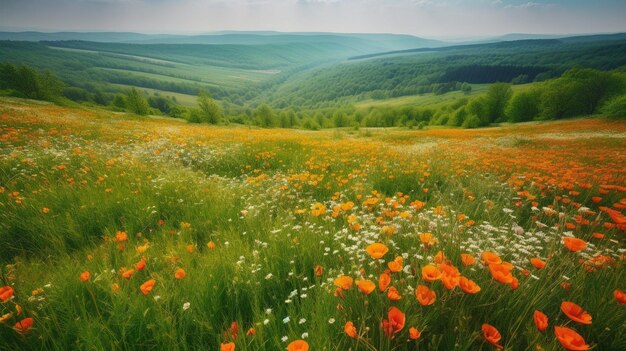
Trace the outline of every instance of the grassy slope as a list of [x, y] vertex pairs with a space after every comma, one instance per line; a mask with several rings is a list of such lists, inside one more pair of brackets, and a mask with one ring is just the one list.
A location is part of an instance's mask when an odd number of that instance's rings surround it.
[[[460, 91], [454, 91], [439, 95], [429, 93], [421, 95], [409, 96], [377, 100], [369, 99], [360, 101], [354, 104], [355, 108], [362, 110], [365, 110], [374, 107], [390, 107], [394, 108], [399, 107], [411, 107], [415, 106], [426, 107], [439, 107], [439, 106], [451, 103], [459, 99], [484, 94], [490, 85], [484, 84], [472, 84], [472, 90], [468, 95]], [[514, 92], [522, 92], [530, 89], [534, 84], [530, 83], [528, 84], [513, 85], [512, 88]]]

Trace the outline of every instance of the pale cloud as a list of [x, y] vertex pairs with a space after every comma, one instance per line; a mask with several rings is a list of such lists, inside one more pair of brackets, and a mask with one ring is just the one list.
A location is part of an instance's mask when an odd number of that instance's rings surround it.
[[520, 4], [516, 5], [514, 5], [510, 4], [505, 6], [505, 8], [510, 9], [523, 9], [542, 8], [555, 7], [556, 5], [555, 4], [547, 3], [528, 2]]
[[626, 31], [626, 21], [622, 18], [626, 10], [626, 1], [608, 0], [589, 1], [577, 0], [445, 0], [439, 1], [429, 0], [70, 0], [0, 0], [0, 27], [39, 29], [57, 31], [64, 30], [133, 31], [151, 33], [203, 33], [222, 30], [259, 30], [337, 32], [373, 32], [404, 33], [432, 37], [497, 35], [515, 32], [538, 33], [577, 33]]

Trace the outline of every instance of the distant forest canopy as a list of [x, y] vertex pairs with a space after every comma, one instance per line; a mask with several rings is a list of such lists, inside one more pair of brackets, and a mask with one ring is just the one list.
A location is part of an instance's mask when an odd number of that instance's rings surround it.
[[[494, 123], [566, 118], [596, 114], [618, 117], [626, 117], [626, 35], [608, 35], [559, 39], [527, 40], [397, 51], [379, 54], [353, 55], [382, 47], [372, 39], [337, 38], [313, 40], [311, 36], [301, 43], [286, 41], [264, 45], [222, 44], [138, 44], [73, 41], [34, 42], [0, 41], [0, 80], [0, 94], [52, 101], [63, 104], [90, 104], [140, 114], [161, 114], [202, 123], [237, 123], [269, 127], [316, 129], [334, 127], [424, 127], [432, 124], [472, 128]], [[401, 36], [396, 43], [399, 47], [413, 43]]]

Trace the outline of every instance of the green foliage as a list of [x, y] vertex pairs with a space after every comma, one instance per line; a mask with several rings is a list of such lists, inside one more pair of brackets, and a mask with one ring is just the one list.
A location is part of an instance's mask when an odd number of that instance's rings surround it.
[[336, 111], [333, 115], [333, 122], [335, 127], [340, 128], [345, 127], [349, 125], [349, 123], [348, 119], [346, 115], [343, 111]]
[[274, 112], [268, 104], [262, 104], [255, 109], [254, 113], [255, 119], [258, 125], [265, 128], [270, 128], [275, 126], [275, 116]]
[[488, 123], [499, 122], [505, 120], [505, 108], [513, 93], [510, 84], [506, 83], [496, 83], [490, 86], [485, 97], [485, 106]]
[[609, 117], [615, 118], [626, 119], [626, 95], [615, 96], [613, 99], [607, 101], [605, 105], [602, 108], [602, 113]]
[[591, 69], [577, 68], [568, 71], [560, 78], [547, 82], [543, 90], [541, 103], [542, 117], [550, 119], [558, 119], [591, 114], [598, 112], [598, 108], [604, 100], [618, 93], [623, 90], [623, 83], [617, 75], [607, 72], [603, 72]]
[[[487, 108], [487, 101], [485, 96], [481, 96], [470, 101], [466, 108], [469, 117], [473, 117], [471, 123], [474, 129], [476, 127], [488, 125], [490, 120], [488, 116], [489, 112]], [[463, 123], [463, 127], [467, 127], [467, 123]]]
[[146, 98], [134, 87], [127, 91], [125, 98], [125, 106], [127, 110], [133, 113], [140, 115], [147, 115], [149, 112], [149, 106]]
[[111, 106], [118, 110], [124, 110], [126, 107], [126, 103], [124, 95], [120, 94], [116, 94], [112, 100], [111, 102]]
[[464, 94], [468, 95], [467, 94], [471, 93], [472, 89], [472, 86], [469, 84], [465, 82], [461, 85], [461, 90]]
[[472, 115], [467, 116], [462, 125], [463, 128], [469, 128], [467, 129], [476, 128], [483, 126], [483, 123], [482, 119], [477, 116], [472, 114]]
[[0, 64], [0, 89], [7, 89], [15, 92], [15, 96], [41, 100], [53, 100], [61, 96], [65, 85], [58, 78], [48, 71], [42, 73], [37, 71], [31, 67], [24, 65], [17, 66], [10, 64]]
[[198, 96], [198, 104], [200, 116], [200, 120], [205, 123], [213, 124], [217, 124], [222, 118], [222, 110], [218, 104], [210, 97], [206, 91], [202, 90]]
[[519, 122], [530, 121], [536, 118], [540, 114], [541, 93], [537, 88], [532, 90], [518, 93], [513, 96], [506, 109], [506, 115], [510, 122]]

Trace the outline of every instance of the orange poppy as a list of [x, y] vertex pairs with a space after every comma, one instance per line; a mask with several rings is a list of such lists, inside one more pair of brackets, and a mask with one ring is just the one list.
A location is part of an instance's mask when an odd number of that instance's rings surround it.
[[401, 295], [400, 295], [398, 290], [395, 287], [391, 286], [387, 292], [387, 297], [392, 301], [397, 301], [401, 299]]
[[461, 254], [461, 260], [463, 265], [466, 266], [470, 266], [474, 264], [475, 260], [474, 256], [473, 256], [470, 254]]
[[568, 350], [573, 351], [584, 351], [590, 348], [586, 343], [583, 337], [575, 331], [569, 328], [560, 326], [555, 326], [554, 330], [556, 338], [563, 347]]
[[474, 294], [479, 293], [481, 289], [480, 286], [473, 281], [465, 277], [461, 277], [459, 281], [459, 285], [462, 290], [466, 293], [469, 294]]
[[30, 316], [18, 322], [14, 325], [14, 329], [19, 333], [21, 334], [28, 333], [33, 324], [33, 320]]
[[376, 285], [370, 280], [358, 280], [356, 284], [360, 291], [365, 294], [368, 295], [376, 288]]
[[446, 260], [446, 258], [442, 251], [438, 251], [434, 258], [435, 263], [440, 264], [444, 263]]
[[379, 259], [383, 257], [388, 251], [388, 250], [387, 246], [381, 243], [374, 243], [369, 245], [368, 245], [366, 249], [367, 253], [374, 259]]
[[344, 275], [339, 277], [334, 280], [334, 285], [344, 290], [349, 290], [351, 287], [353, 283], [353, 279], [351, 277], [347, 276]]
[[613, 294], [617, 302], [621, 304], [626, 304], [626, 293], [618, 289], [616, 289]]
[[0, 289], [0, 300], [2, 300], [2, 302], [6, 302], [12, 297], [14, 293], [14, 289], [10, 286], [5, 286], [1, 288]]
[[443, 273], [441, 277], [441, 280], [444, 286], [447, 290], [451, 290], [458, 286], [460, 281], [460, 276], [455, 276], [444, 273]]
[[416, 287], [415, 294], [417, 299], [419, 303], [423, 306], [431, 305], [435, 302], [436, 298], [436, 293], [425, 285], [419, 285]]
[[389, 285], [391, 281], [391, 275], [385, 272], [379, 276], [379, 290], [382, 292], [386, 290]]
[[235, 344], [234, 342], [230, 342], [228, 343], [222, 343], [220, 346], [220, 351], [235, 351]]
[[181, 280], [186, 276], [186, 272], [181, 268], [178, 268], [175, 272], [175, 278], [179, 280]]
[[118, 242], [124, 242], [128, 240], [128, 237], [126, 232], [122, 231], [117, 231], [115, 237], [115, 241]]
[[311, 215], [318, 217], [324, 214], [327, 210], [327, 209], [322, 203], [316, 202], [311, 208]]
[[388, 262], [388, 264], [387, 264], [390, 271], [396, 273], [401, 271], [403, 267], [403, 259], [401, 256], [397, 256], [394, 260], [395, 261]]
[[132, 269], [127, 269], [129, 270], [123, 269], [121, 273], [121, 276], [126, 279], [130, 279], [134, 273], [134, 270]]
[[421, 337], [421, 333], [417, 328], [413, 327], [412, 326], [409, 330], [409, 338], [413, 340], [417, 340]]
[[422, 268], [421, 272], [423, 280], [427, 282], [432, 282], [441, 279], [442, 273], [433, 265], [427, 265], [423, 267]]
[[145, 257], [142, 257], [134, 266], [137, 271], [141, 271], [145, 269], [146, 265], [146, 262]]
[[572, 302], [564, 301], [561, 305], [561, 310], [572, 320], [584, 324], [591, 324], [592, 316], [585, 311], [578, 305]]
[[545, 261], [542, 260], [538, 258], [531, 258], [530, 261], [533, 266], [537, 269], [541, 269], [545, 267], [546, 264]]
[[481, 254], [481, 257], [486, 265], [499, 264], [503, 262], [502, 260], [498, 255], [493, 252], [490, 251], [486, 251]]
[[146, 295], [151, 292], [156, 281], [155, 279], [151, 279], [147, 281], [140, 286], [140, 289], [143, 294]]
[[403, 329], [405, 322], [405, 314], [401, 311], [395, 307], [391, 307], [388, 311], [388, 319], [383, 320], [382, 327], [384, 332], [386, 336], [391, 337], [395, 334], [399, 332]]
[[497, 329], [491, 325], [485, 323], [485, 324], [482, 325], [482, 331], [484, 336], [487, 341], [498, 348], [502, 348], [503, 346], [497, 343], [501, 340], [501, 335]]
[[568, 237], [563, 237], [563, 242], [565, 246], [569, 251], [573, 252], [577, 252], [581, 251], [585, 249], [587, 244], [585, 241], [581, 239]]
[[314, 272], [315, 276], [320, 277], [323, 275], [323, 267], [321, 265], [317, 265], [314, 269]]
[[308, 351], [309, 347], [309, 346], [307, 342], [303, 340], [297, 340], [290, 343], [287, 348], [288, 351]]
[[86, 271], [85, 271], [80, 274], [80, 280], [83, 282], [85, 282], [89, 281], [90, 277], [90, 272]]
[[252, 336], [256, 335], [256, 330], [252, 327], [250, 327], [246, 333], [246, 336]]
[[513, 290], [517, 289], [519, 286], [519, 282], [517, 278], [513, 276], [511, 283], [509, 284]]
[[493, 278], [499, 282], [505, 284], [510, 284], [512, 283], [514, 278], [511, 273], [507, 266], [502, 264], [490, 264], [489, 267], [491, 273]]
[[438, 240], [434, 238], [432, 233], [423, 233], [418, 235], [422, 244], [428, 249], [430, 248], [438, 242]]
[[344, 326], [344, 330], [347, 335], [352, 338], [358, 338], [358, 334], [357, 329], [356, 329], [351, 321], [348, 321]]
[[535, 310], [533, 315], [533, 319], [536, 326], [538, 330], [543, 332], [547, 329], [548, 325], [548, 319], [546, 315], [540, 311], [539, 310]]
[[236, 339], [238, 336], [239, 326], [237, 322], [235, 321], [233, 321], [230, 326], [229, 330], [231, 333], [231, 335], [232, 339]]

